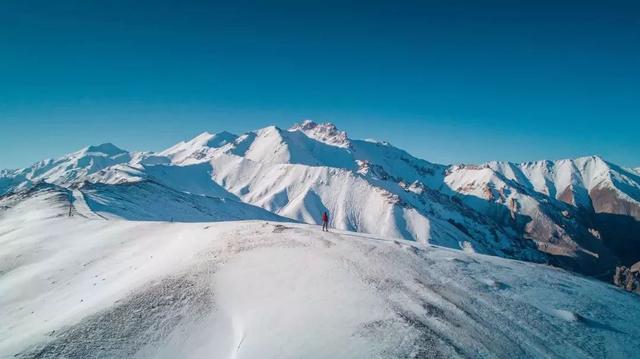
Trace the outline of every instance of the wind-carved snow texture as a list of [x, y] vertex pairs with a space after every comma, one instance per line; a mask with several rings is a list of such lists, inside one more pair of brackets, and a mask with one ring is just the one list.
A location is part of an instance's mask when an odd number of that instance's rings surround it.
[[188, 278], [165, 278], [120, 301], [116, 301], [112, 307], [87, 317], [78, 323], [49, 332], [52, 341], [37, 345], [24, 352], [16, 354], [15, 358], [91, 358], [95, 357], [118, 358], [131, 357], [138, 353], [153, 351], [152, 346], [162, 344], [177, 328], [198, 320], [213, 310], [213, 296], [210, 288]]
[[587, 358], [592, 357], [633, 357], [640, 351], [640, 303], [635, 296], [605, 283], [542, 265], [503, 259], [412, 242], [341, 231], [322, 232], [318, 226], [258, 221], [201, 223], [134, 222], [115, 219], [108, 221], [67, 215], [66, 199], [55, 186], [10, 203], [0, 214], [0, 263], [7, 263], [0, 273], [0, 318], [0, 357], [37, 358], [102, 358], [106, 357], [175, 358], [227, 357], [236, 358], [304, 358], [541, 357]]

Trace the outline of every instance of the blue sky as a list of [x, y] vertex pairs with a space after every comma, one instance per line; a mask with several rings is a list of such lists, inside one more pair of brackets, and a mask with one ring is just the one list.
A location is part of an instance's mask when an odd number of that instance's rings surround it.
[[204, 131], [227, 130], [238, 133], [274, 124], [286, 128], [299, 120], [332, 121], [355, 138], [381, 138], [419, 157], [438, 163], [481, 162], [493, 159], [519, 161], [597, 154], [625, 166], [640, 166], [640, 1], [452, 1], [390, 2], [236, 1], [217, 4], [213, 1], [68, 1], [47, 2], [6, 0], [0, 12], [0, 168], [24, 167], [42, 158], [59, 156], [90, 144], [111, 142], [129, 150], [159, 150]]

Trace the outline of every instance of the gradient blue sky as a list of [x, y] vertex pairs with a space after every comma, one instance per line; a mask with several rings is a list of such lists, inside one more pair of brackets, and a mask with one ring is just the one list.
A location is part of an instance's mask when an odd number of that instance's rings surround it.
[[518, 161], [597, 154], [625, 166], [640, 166], [640, 1], [457, 1], [387, 2], [233, 1], [217, 4], [212, 1], [26, 1], [4, 0], [0, 6], [0, 168], [24, 167], [39, 159], [58, 156], [93, 143], [111, 142], [129, 150], [159, 150], [204, 131], [227, 130], [238, 133], [274, 124], [285, 128], [302, 119], [334, 122], [353, 137], [385, 139], [421, 158], [440, 163], [481, 162], [494, 159]]

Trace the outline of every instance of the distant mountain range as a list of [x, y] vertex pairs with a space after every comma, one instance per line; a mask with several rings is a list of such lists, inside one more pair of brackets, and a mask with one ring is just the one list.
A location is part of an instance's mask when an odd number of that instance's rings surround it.
[[352, 139], [333, 125], [306, 121], [287, 130], [272, 126], [239, 135], [224, 132], [213, 134], [207, 132], [160, 152], [129, 152], [109, 144], [88, 147], [55, 160], [43, 160], [25, 169], [0, 171], [0, 205], [7, 207], [36, 191], [53, 191], [69, 198], [70, 212], [101, 219], [121, 218], [144, 221], [171, 221], [192, 222], [246, 219], [289, 220], [317, 224], [323, 211], [330, 213], [332, 227], [388, 237], [396, 237], [498, 256], [550, 264], [609, 280], [616, 265], [629, 265], [640, 260], [640, 169], [626, 169], [596, 156], [573, 159], [521, 163], [491, 162], [479, 165], [440, 165], [414, 157], [389, 143]]

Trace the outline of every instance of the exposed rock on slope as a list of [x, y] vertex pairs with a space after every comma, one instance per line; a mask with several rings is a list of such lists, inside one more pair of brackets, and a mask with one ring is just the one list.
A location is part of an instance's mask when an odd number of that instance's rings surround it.
[[635, 263], [635, 264], [628, 268], [624, 266], [617, 267], [613, 279], [614, 284], [619, 287], [623, 288], [628, 291], [635, 292], [640, 294], [640, 262]]

